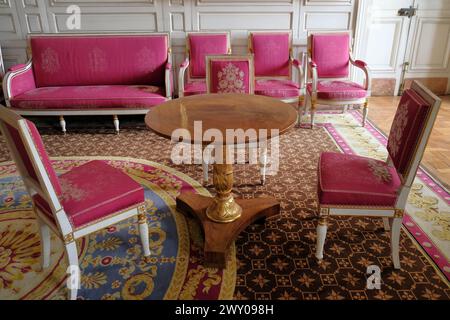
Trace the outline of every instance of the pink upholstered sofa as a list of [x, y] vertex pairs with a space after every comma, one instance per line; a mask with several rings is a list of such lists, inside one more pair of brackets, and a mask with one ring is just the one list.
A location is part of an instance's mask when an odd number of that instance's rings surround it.
[[67, 131], [63, 115], [113, 115], [115, 130], [119, 131], [118, 114], [146, 114], [149, 108], [171, 99], [173, 87], [169, 34], [148, 33], [150, 34], [102, 34], [40, 35], [30, 37], [31, 60], [27, 64], [17, 65], [11, 68], [5, 77], [3, 84], [7, 106], [22, 115], [55, 115], [60, 117], [60, 122], [63, 132]]

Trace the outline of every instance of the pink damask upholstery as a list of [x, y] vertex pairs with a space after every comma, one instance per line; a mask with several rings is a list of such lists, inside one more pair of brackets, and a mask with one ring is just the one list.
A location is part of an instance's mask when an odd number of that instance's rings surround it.
[[168, 37], [164, 35], [156, 35], [136, 36], [130, 35], [116, 36], [72, 36], [32, 36], [31, 41], [34, 73], [37, 87], [63, 86], [100, 85], [148, 85], [163, 86], [168, 53]]
[[[25, 120], [26, 127], [39, 154], [39, 156], [44, 166], [46, 172], [55, 191], [57, 195], [61, 194], [61, 187], [55, 171], [52, 166], [45, 148], [40, 135], [35, 125], [31, 121]], [[40, 186], [40, 182], [38, 176], [31, 160], [26, 147], [20, 134], [18, 130], [6, 123], [5, 124], [14, 142], [16, 148], [19, 154], [29, 177], [33, 179]]]
[[299, 96], [299, 87], [298, 83], [296, 83], [290, 80], [272, 79], [260, 79], [256, 80], [255, 89], [255, 94], [260, 95], [277, 98], [286, 98], [295, 97]]
[[206, 85], [206, 80], [198, 80], [190, 82], [189, 82], [185, 84], [184, 91], [184, 95], [187, 96], [193, 95], [202, 94], [206, 93], [207, 90]]
[[318, 190], [319, 202], [321, 206], [333, 205], [354, 206], [376, 206], [391, 207], [395, 204], [401, 183], [400, 179], [394, 167], [388, 166], [385, 162], [355, 155], [326, 152], [321, 154], [319, 162], [319, 181]]
[[[356, 83], [350, 81], [326, 80], [319, 80], [317, 83], [317, 96], [319, 99], [336, 100], [342, 100], [363, 98], [367, 96], [367, 92], [364, 87]], [[309, 94], [312, 95], [312, 85], [310, 82], [306, 87]]]
[[290, 34], [286, 32], [255, 32], [250, 35], [251, 46], [254, 57], [255, 76], [258, 77], [274, 77], [282, 76], [286, 77], [290, 75]]
[[239, 60], [235, 58], [212, 58], [208, 60], [209, 66], [209, 79], [206, 80], [209, 81], [209, 93], [253, 93], [253, 86], [252, 81], [253, 81], [251, 61], [249, 58]]
[[126, 107], [141, 108], [149, 108], [165, 101], [164, 88], [155, 86], [135, 85], [131, 86], [125, 85], [107, 85], [105, 86], [72, 86], [50, 87], [44, 87], [33, 89], [14, 97], [10, 102], [12, 107], [23, 109], [72, 109], [95, 108], [122, 108]]
[[[136, 205], [144, 201], [144, 190], [140, 185], [120, 170], [113, 167], [102, 161], [95, 160], [74, 168], [68, 172], [63, 174], [59, 178], [62, 191], [60, 198], [61, 203], [74, 229], [82, 227], [111, 215], [111, 213], [118, 212]], [[51, 218], [51, 212], [47, 203], [39, 195], [35, 195], [34, 200], [37, 206]]]
[[211, 55], [228, 54], [228, 38], [227, 34], [200, 34], [202, 33], [194, 34], [192, 33], [188, 35], [189, 46], [190, 64], [190, 78], [205, 78], [206, 76], [205, 59], [206, 55]]
[[332, 78], [347, 77], [349, 72], [349, 58], [350, 38], [349, 34], [345, 33], [335, 34], [330, 33], [328, 34], [311, 34], [311, 58], [317, 66], [318, 78]]
[[407, 173], [423, 131], [426, 124], [427, 117], [431, 109], [431, 105], [429, 104], [419, 95], [413, 89], [408, 89], [403, 94], [401, 99], [395, 116], [391, 128], [387, 145], [387, 149], [395, 167], [401, 175], [405, 175]]

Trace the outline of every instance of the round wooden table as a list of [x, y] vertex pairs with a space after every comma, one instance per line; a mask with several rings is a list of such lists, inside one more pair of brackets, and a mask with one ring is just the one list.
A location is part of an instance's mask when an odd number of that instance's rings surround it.
[[[145, 118], [146, 125], [153, 131], [159, 135], [171, 139], [174, 131], [181, 128], [189, 131], [190, 141], [184, 141], [204, 146], [211, 143], [210, 139], [206, 140], [203, 134], [207, 129], [216, 129], [220, 131], [225, 139], [213, 141], [222, 145], [224, 154], [227, 153], [226, 129], [239, 130], [255, 129], [257, 133], [261, 129], [267, 129], [267, 141], [271, 138], [271, 129], [277, 129], [280, 136], [296, 124], [297, 111], [290, 105], [275, 99], [262, 96], [239, 94], [207, 94], [186, 97], [169, 101], [155, 107], [148, 112]], [[242, 230], [255, 221], [278, 214], [280, 210], [280, 203], [273, 197], [262, 197], [251, 199], [236, 199], [232, 196], [233, 180], [233, 163], [213, 163], [213, 183], [217, 194], [213, 197], [208, 197], [193, 193], [183, 193], [176, 198], [177, 210], [186, 215], [196, 217], [202, 225], [205, 239], [204, 251], [206, 264], [221, 267], [225, 267], [227, 251], [232, 242]], [[194, 121], [202, 121], [202, 133], [194, 133]], [[259, 136], [252, 138], [245, 136], [245, 143], [254, 143], [261, 142]]]

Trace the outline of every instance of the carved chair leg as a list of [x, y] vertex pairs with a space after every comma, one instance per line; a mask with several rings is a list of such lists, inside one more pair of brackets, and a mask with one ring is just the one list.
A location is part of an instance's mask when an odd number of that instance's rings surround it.
[[51, 244], [50, 231], [48, 225], [39, 219], [38, 218], [39, 230], [40, 228], [41, 248], [41, 265], [42, 269], [48, 268], [50, 263]]
[[300, 96], [298, 101], [297, 112], [297, 127], [299, 127], [301, 126], [301, 122], [302, 116], [304, 113], [304, 97], [302, 96]]
[[385, 217], [383, 219], [384, 230], [386, 231], [390, 231], [390, 223], [389, 218]]
[[306, 115], [307, 115], [308, 109], [308, 105], [310, 102], [309, 96], [306, 93], [304, 102], [303, 104], [303, 108], [302, 117]]
[[395, 217], [390, 219], [391, 237], [391, 246], [392, 258], [393, 264], [395, 269], [399, 269], [401, 268], [400, 263], [399, 252], [400, 234], [402, 221], [402, 217]]
[[314, 122], [316, 105], [314, 101], [312, 99], [311, 101], [311, 107], [310, 111], [311, 115], [310, 114], [311, 118], [311, 130], [314, 126]]
[[113, 121], [116, 133], [119, 134], [119, 120], [117, 115], [113, 115]]
[[138, 219], [139, 231], [142, 245], [144, 253], [145, 258], [146, 257], [150, 256], [151, 252], [150, 253], [149, 233], [146, 215], [146, 211], [145, 206], [143, 206], [138, 208]]
[[363, 106], [363, 115], [362, 126], [365, 127], [367, 117], [368, 113], [368, 102], [367, 99]]
[[261, 184], [262, 185], [264, 185], [266, 180], [266, 176], [267, 160], [267, 146], [264, 146], [260, 151], [260, 160], [259, 158], [260, 166]]
[[327, 229], [327, 217], [323, 216], [319, 218], [319, 222], [316, 231], [317, 235], [316, 250], [316, 257], [319, 261], [323, 259], [323, 250], [326, 237]]
[[81, 276], [79, 272], [79, 268], [78, 255], [76, 243], [72, 238], [72, 242], [65, 243], [65, 246], [68, 258], [69, 264], [70, 269], [76, 268], [77, 272], [76, 273], [72, 273], [73, 277], [69, 278], [67, 283], [69, 284], [70, 282], [69, 291], [69, 299], [72, 300], [76, 300], [77, 298], [77, 292], [80, 285], [80, 280]]
[[63, 115], [59, 116], [59, 121], [63, 134], [66, 134], [66, 122], [63, 116], [61, 116]]

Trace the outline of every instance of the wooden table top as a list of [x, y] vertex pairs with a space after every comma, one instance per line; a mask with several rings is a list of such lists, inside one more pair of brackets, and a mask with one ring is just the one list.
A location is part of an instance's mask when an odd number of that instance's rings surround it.
[[[210, 143], [210, 140], [203, 141], [203, 132], [208, 129], [217, 128], [226, 138], [226, 129], [244, 129], [255, 129], [257, 133], [261, 129], [267, 129], [267, 138], [271, 137], [271, 129], [279, 129], [279, 136], [294, 126], [297, 118], [297, 112], [293, 106], [276, 99], [262, 96], [243, 94], [204, 94], [174, 99], [152, 108], [147, 114], [145, 118], [146, 125], [157, 134], [170, 139], [174, 130], [181, 128], [187, 129], [191, 137], [191, 143]], [[202, 121], [202, 137], [194, 137], [194, 121]], [[255, 141], [250, 139], [246, 136], [246, 143]]]

